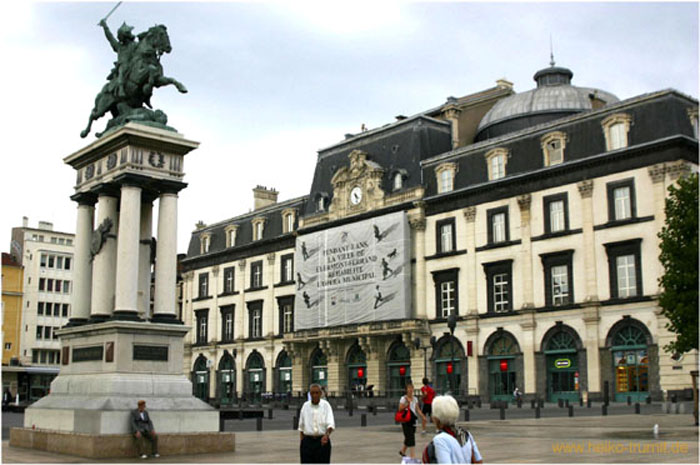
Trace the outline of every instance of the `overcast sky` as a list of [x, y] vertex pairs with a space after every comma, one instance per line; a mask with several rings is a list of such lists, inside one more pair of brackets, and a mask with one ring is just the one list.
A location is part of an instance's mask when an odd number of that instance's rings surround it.
[[[392, 122], [397, 114], [411, 115], [444, 103], [448, 96], [460, 96], [490, 88], [502, 77], [512, 81], [517, 92], [534, 88], [533, 73], [549, 64], [551, 33], [556, 64], [573, 70], [573, 85], [605, 89], [623, 99], [669, 87], [698, 98], [698, 3], [411, 3], [394, 1], [310, 2], [294, 1], [274, 3], [123, 3], [107, 21], [114, 33], [124, 20], [138, 33], [157, 23], [166, 24], [174, 51], [162, 58], [165, 74], [183, 82], [190, 92], [182, 96], [172, 86], [155, 89], [152, 104], [168, 113], [169, 123], [187, 138], [201, 142], [201, 147], [185, 157], [185, 180], [190, 186], [179, 194], [178, 251], [184, 253], [196, 221], [214, 223], [248, 211], [253, 205], [252, 188], [259, 184], [278, 189], [281, 201], [309, 193], [317, 151], [342, 140], [345, 133], [357, 133], [363, 123], [370, 129]], [[116, 3], [36, 3], [14, 0], [0, 2], [1, 106], [0, 251], [10, 251], [10, 230], [28, 216], [32, 227], [40, 220], [53, 222], [56, 230], [74, 232], [76, 206], [70, 199], [75, 179], [74, 170], [61, 160], [93, 140], [95, 131], [102, 131], [109, 118], [100, 118], [86, 140], [79, 137], [115, 56], [97, 24]]]

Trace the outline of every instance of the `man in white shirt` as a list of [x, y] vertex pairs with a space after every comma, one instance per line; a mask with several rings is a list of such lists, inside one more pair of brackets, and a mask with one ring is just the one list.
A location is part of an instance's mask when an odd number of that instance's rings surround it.
[[312, 400], [306, 401], [301, 410], [298, 430], [300, 433], [300, 449], [301, 463], [330, 463], [331, 449], [330, 435], [335, 428], [334, 418], [331, 405], [326, 400], [322, 399], [322, 387], [318, 384], [311, 384], [309, 391]]

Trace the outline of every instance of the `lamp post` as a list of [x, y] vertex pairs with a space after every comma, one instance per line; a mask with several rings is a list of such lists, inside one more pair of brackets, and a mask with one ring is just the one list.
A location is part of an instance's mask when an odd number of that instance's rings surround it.
[[450, 314], [447, 320], [447, 324], [450, 331], [451, 339], [450, 338], [451, 352], [451, 365], [452, 371], [449, 375], [450, 390], [452, 393], [452, 395], [455, 395], [454, 390], [454, 331], [456, 326], [457, 320], [456, 316], [454, 314]]

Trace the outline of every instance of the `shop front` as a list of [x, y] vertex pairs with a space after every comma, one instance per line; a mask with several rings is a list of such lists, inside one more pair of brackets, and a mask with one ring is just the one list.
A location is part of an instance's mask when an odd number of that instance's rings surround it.
[[580, 373], [578, 361], [578, 353], [575, 339], [570, 333], [563, 331], [559, 331], [550, 337], [545, 348], [544, 352], [546, 360], [547, 378], [547, 401], [556, 403], [559, 399], [572, 401], [578, 401], [580, 394]]

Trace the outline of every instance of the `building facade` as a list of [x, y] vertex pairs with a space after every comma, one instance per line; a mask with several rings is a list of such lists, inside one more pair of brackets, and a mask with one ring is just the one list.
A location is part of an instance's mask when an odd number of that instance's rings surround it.
[[51, 381], [59, 373], [60, 357], [60, 343], [55, 332], [66, 324], [71, 313], [71, 297], [73, 286], [73, 247], [74, 235], [70, 233], [54, 231], [52, 223], [40, 221], [37, 228], [30, 227], [25, 216], [23, 226], [12, 229], [11, 258], [23, 268], [23, 292], [21, 308], [21, 322], [18, 341], [17, 366], [3, 366], [3, 376], [16, 376], [20, 401], [34, 401], [48, 393]]
[[553, 65], [535, 73], [536, 89], [515, 94], [510, 83], [501, 79], [494, 88], [459, 98], [450, 97], [445, 104], [376, 129], [346, 136], [344, 141], [320, 151], [309, 195], [277, 204], [274, 190], [255, 188], [256, 211], [209, 226], [198, 225], [183, 263], [183, 315], [192, 328], [185, 362], [198, 396], [216, 403], [301, 392], [313, 381], [326, 385], [332, 396], [371, 389], [375, 395], [398, 396], [408, 379], [430, 378], [438, 390], [492, 401], [510, 399], [516, 386], [528, 397], [555, 399], [602, 398], [606, 385], [612, 400], [655, 398], [690, 387], [690, 371], [698, 362], [696, 351], [679, 357], [662, 349], [672, 339], [656, 299], [660, 274], [658, 233], [664, 224], [664, 203], [668, 187], [684, 174], [698, 169], [698, 101], [669, 89], [621, 101], [608, 92], [571, 85], [573, 72]]
[[23, 269], [19, 263], [12, 259], [10, 254], [2, 253], [2, 327], [3, 355], [2, 359], [3, 379], [3, 393], [9, 390], [14, 400], [18, 389], [17, 374], [8, 372], [6, 367], [19, 366], [20, 338], [22, 323]]

